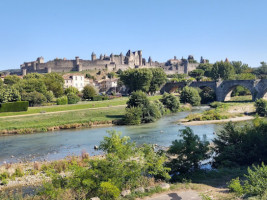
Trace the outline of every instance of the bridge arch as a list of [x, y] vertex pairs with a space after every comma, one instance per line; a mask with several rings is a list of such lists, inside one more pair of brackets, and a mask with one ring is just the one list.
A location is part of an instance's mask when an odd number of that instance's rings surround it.
[[249, 90], [252, 96], [252, 101], [254, 101], [256, 97], [257, 93], [254, 86], [254, 80], [246, 80], [238, 81], [240, 80], [236, 80], [232, 81], [224, 81], [218, 86], [217, 91], [217, 101], [228, 101], [231, 99], [231, 95], [233, 91], [236, 87], [241, 86]]

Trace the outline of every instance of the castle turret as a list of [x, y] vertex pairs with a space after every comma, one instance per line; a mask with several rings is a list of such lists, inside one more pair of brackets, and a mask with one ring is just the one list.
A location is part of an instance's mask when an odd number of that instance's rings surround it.
[[102, 59], [104, 58], [102, 54], [100, 54], [100, 60], [104, 60]]
[[113, 62], [114, 62], [114, 55], [112, 54], [110, 54], [110, 61]]
[[44, 58], [42, 57], [38, 57], [37, 60], [38, 64], [43, 63], [44, 63]]
[[142, 51], [140, 50], [138, 51], [139, 61], [139, 66], [142, 66]]
[[27, 69], [23, 68], [25, 69], [22, 69], [22, 76], [28, 75], [27, 74]]
[[148, 62], [151, 67], [152, 64], [152, 58], [149, 56]]
[[122, 53], [120, 53], [120, 64], [124, 64], [124, 57]]
[[79, 65], [79, 56], [77, 56], [75, 57], [76, 63], [76, 65]]
[[91, 59], [92, 61], [96, 60], [96, 55], [93, 51], [91, 55]]

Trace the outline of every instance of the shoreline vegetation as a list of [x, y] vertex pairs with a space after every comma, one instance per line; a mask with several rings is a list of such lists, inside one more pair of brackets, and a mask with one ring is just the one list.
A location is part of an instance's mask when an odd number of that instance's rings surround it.
[[[58, 106], [41, 107], [30, 109], [26, 115], [23, 111], [22, 115], [7, 113], [11, 116], [1, 117], [1, 114], [8, 114], [6, 113], [0, 113], [0, 135], [27, 134], [39, 132], [43, 132], [60, 130], [69, 129], [88, 128], [97, 127], [118, 125], [119, 120], [121, 120], [125, 113], [125, 108], [128, 98], [123, 97], [117, 99], [98, 102], [91, 102], [75, 105], [67, 105], [58, 107]], [[191, 105], [185, 104], [181, 106], [180, 111], [189, 110], [191, 109]], [[151, 101], [157, 100], [161, 98], [161, 94], [156, 96], [150, 96], [147, 98]], [[45, 110], [45, 112], [41, 113], [40, 110]], [[91, 108], [94, 104], [96, 107]]]

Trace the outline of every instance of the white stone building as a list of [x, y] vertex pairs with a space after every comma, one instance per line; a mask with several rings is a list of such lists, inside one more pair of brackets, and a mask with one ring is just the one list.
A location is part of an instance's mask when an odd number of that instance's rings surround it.
[[80, 91], [82, 91], [85, 85], [89, 83], [85, 80], [85, 79], [84, 75], [78, 74], [65, 74], [67, 75], [63, 75], [64, 83], [64, 88], [68, 88], [71, 87], [71, 86], [76, 88]]

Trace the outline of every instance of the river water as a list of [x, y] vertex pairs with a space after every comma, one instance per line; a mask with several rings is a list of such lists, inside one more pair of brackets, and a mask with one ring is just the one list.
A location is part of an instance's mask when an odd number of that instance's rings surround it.
[[[93, 150], [94, 145], [98, 146], [103, 137], [108, 135], [107, 131], [114, 130], [122, 132], [122, 136], [130, 136], [131, 140], [136, 142], [138, 144], [148, 143], [149, 144], [157, 144], [166, 147], [170, 146], [172, 141], [179, 138], [179, 130], [186, 127], [177, 123], [177, 120], [184, 118], [191, 112], [201, 112], [209, 107], [198, 107], [189, 112], [182, 112], [166, 116], [165, 116], [156, 122], [148, 124], [144, 124], [137, 126], [117, 126], [97, 128], [77, 129], [71, 129], [67, 130], [41, 133], [23, 135], [1, 136], [0, 139], [0, 165], [6, 162], [33, 161], [54, 160], [61, 159], [67, 156], [74, 155], [80, 155], [82, 151], [86, 151], [91, 155], [96, 155], [101, 152]], [[215, 137], [214, 132], [218, 132], [222, 125], [210, 124], [206, 124], [204, 125], [190, 126], [194, 132], [202, 138], [205, 134], [209, 141]]]

